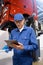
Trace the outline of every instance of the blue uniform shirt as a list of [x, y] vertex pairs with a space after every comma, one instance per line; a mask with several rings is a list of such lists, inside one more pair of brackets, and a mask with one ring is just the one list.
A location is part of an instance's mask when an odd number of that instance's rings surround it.
[[24, 45], [24, 49], [23, 50], [19, 50], [14, 48], [14, 52], [13, 61], [13, 65], [32, 65], [32, 60], [31, 51], [38, 49], [37, 48], [37, 43], [35, 33], [33, 29], [34, 28], [24, 26], [24, 28], [21, 32], [17, 29], [19, 28], [17, 28], [13, 30], [12, 31], [10, 35], [10, 40], [16, 40]]

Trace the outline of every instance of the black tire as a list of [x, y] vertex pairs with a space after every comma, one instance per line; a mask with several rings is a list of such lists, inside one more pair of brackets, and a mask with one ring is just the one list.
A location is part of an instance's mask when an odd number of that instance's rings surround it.
[[8, 21], [10, 22], [7, 22], [1, 25], [1, 30], [5, 30], [3, 29], [8, 28], [8, 31], [10, 34], [11, 30], [12, 30], [16, 28], [17, 28], [17, 27], [14, 22]]

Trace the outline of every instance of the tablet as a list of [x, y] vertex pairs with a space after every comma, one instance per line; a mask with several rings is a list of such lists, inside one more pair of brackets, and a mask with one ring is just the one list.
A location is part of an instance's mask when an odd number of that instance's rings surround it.
[[7, 44], [8, 46], [9, 44], [12, 45], [12, 44], [21, 45], [17, 42], [19, 41], [13, 40], [5, 40], [5, 41]]

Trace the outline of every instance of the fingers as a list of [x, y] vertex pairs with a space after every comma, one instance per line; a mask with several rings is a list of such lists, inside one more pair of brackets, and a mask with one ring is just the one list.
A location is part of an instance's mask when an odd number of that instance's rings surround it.
[[20, 45], [16, 47], [16, 49], [20, 49], [20, 50], [24, 49], [23, 45]]
[[22, 43], [18, 42], [20, 45], [24, 45]]

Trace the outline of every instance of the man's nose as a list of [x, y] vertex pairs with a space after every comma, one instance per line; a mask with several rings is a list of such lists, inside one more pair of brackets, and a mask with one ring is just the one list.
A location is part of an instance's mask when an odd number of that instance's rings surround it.
[[17, 24], [20, 25], [19, 21]]

